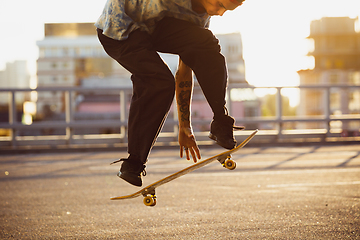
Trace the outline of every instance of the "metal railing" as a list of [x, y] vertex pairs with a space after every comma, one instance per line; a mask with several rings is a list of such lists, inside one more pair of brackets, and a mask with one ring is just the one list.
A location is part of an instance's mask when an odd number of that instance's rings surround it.
[[[131, 88], [119, 88], [121, 87], [101, 88], [63, 87], [55, 87], [51, 88], [23, 89], [0, 89], [0, 94], [8, 93], [9, 97], [8, 106], [8, 116], [9, 122], [0, 122], [0, 129], [6, 129], [9, 133], [4, 136], [0, 136], [0, 149], [16, 149], [44, 147], [51, 148], [76, 148], [80, 146], [85, 147], [97, 146], [98, 147], [125, 147], [127, 142], [127, 136], [126, 132], [129, 100], [126, 96], [131, 94]], [[281, 143], [292, 142], [296, 143], [305, 142], [328, 142], [359, 141], [359, 138], [356, 133], [357, 129], [353, 137], [346, 137], [342, 135], [344, 129], [333, 130], [330, 123], [335, 121], [348, 122], [360, 121], [360, 114], [353, 114], [331, 115], [330, 96], [333, 89], [360, 89], [360, 85], [317, 85], [295, 86], [273, 87], [258, 87], [241, 84], [231, 84], [228, 89], [229, 93], [233, 88], [267, 89], [276, 89], [276, 112], [275, 116], [269, 117], [255, 117], [236, 119], [244, 125], [250, 124], [257, 125], [260, 131], [256, 139], [253, 140], [254, 143]], [[16, 95], [21, 93], [32, 92], [55, 92], [64, 92], [64, 109], [65, 119], [63, 120], [33, 122], [29, 126], [18, 121], [16, 101]], [[108, 93], [110, 92], [117, 92], [120, 97], [120, 115], [118, 119], [98, 120], [78, 120], [74, 119], [74, 103], [73, 97], [75, 93]], [[323, 114], [316, 116], [283, 116], [283, 104], [282, 89], [292, 89], [304, 90], [318, 90], [323, 91], [324, 106]], [[177, 145], [177, 133], [178, 133], [176, 111], [173, 111], [173, 115], [169, 116], [165, 124], [173, 130], [169, 131], [164, 131], [158, 136], [157, 145]], [[103, 127], [120, 129], [118, 133], [106, 134], [75, 134], [75, 129], [90, 128], [105, 128]], [[65, 129], [65, 134], [57, 135], [27, 135], [19, 134], [20, 131], [32, 131], [40, 129]], [[302, 123], [316, 122], [323, 124], [324, 128], [314, 129], [288, 129], [283, 126], [289, 123]], [[199, 145], [213, 144], [207, 137], [208, 131], [199, 131], [195, 133]], [[211, 119], [194, 119], [192, 124], [198, 124], [209, 125]], [[235, 133], [237, 139], [249, 133], [246, 131], [240, 131]], [[275, 127], [271, 129], [262, 129], [262, 125], [271, 124]], [[230, 110], [232, 102], [228, 100]]]

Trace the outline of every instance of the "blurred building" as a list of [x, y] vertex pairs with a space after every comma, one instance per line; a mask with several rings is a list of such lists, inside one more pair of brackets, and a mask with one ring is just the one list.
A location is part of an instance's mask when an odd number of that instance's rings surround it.
[[[300, 81], [301, 85], [308, 85], [312, 84], [325, 85], [339, 85], [343, 84], [360, 85], [360, 33], [357, 27], [359, 23], [358, 18], [354, 19], [347, 17], [327, 17], [311, 22], [309, 39], [313, 41], [314, 45], [314, 50], [308, 54], [314, 57], [315, 61], [315, 68], [311, 70], [303, 70], [299, 71]], [[360, 89], [350, 89], [332, 88], [330, 94], [330, 115], [356, 114], [360, 113]], [[300, 103], [298, 110], [298, 115], [323, 115], [327, 100], [324, 90], [317, 90], [301, 90]], [[359, 129], [360, 125], [357, 121], [344, 123], [332, 123], [332, 129], [354, 130]], [[302, 123], [301, 128], [325, 128], [317, 123]]]
[[[4, 71], [0, 71], [0, 88], [30, 88], [30, 76], [27, 67], [27, 62], [23, 60], [17, 60], [17, 61], [6, 63], [6, 67]], [[21, 105], [25, 101], [29, 99], [29, 93], [23, 92], [19, 92], [16, 96], [16, 103]], [[0, 104], [8, 104], [9, 98], [8, 93], [2, 93], [0, 96]]]
[[[38, 79], [38, 88], [49, 87], [73, 86], [94, 87], [127, 87], [131, 88], [130, 74], [115, 61], [106, 54], [98, 40], [95, 27], [93, 23], [58, 23], [56, 24], [45, 24], [45, 38], [37, 43], [40, 52], [37, 63], [38, 69], [37, 75]], [[229, 84], [236, 83], [247, 83], [245, 79], [245, 67], [242, 52], [242, 46], [241, 35], [237, 33], [232, 34], [218, 35], [223, 53], [227, 60], [229, 73]], [[76, 104], [76, 113], [92, 113], [100, 111], [115, 114], [117, 108], [119, 112], [119, 97], [117, 92], [117, 96], [108, 96], [112, 93], [100, 94], [94, 94], [78, 93], [73, 99]], [[39, 92], [37, 102], [37, 107], [38, 117], [43, 118], [64, 112], [64, 93], [59, 91], [50, 91], [48, 92]], [[194, 118], [212, 118], [212, 113], [200, 89], [197, 86], [194, 91], [192, 108]], [[254, 95], [252, 92], [251, 97], [247, 97], [233, 104], [231, 108], [232, 113], [239, 117], [243, 117], [248, 110], [249, 103], [254, 101]], [[174, 74], [178, 64], [178, 56], [167, 54], [160, 54]], [[243, 96], [249, 96], [249, 91]], [[130, 95], [126, 98], [130, 99]]]
[[230, 34], [220, 34], [216, 36], [219, 40], [221, 47], [221, 52], [225, 57], [227, 62], [227, 66], [229, 75], [229, 84], [234, 83], [248, 83], [245, 79], [245, 63], [243, 57], [243, 52], [242, 39], [240, 33], [232, 33]]
[[[93, 23], [53, 23], [49, 24], [45, 24], [45, 38], [37, 43], [39, 50], [39, 57], [37, 61], [37, 76], [38, 80], [37, 85], [38, 88], [49, 87], [66, 87], [81, 86], [86, 79], [95, 77], [101, 79], [107, 78], [116, 75], [121, 78], [123, 75], [128, 76], [127, 72], [121, 68], [105, 53], [96, 36], [96, 30]], [[42, 116], [45, 112], [56, 113], [61, 113], [64, 109], [64, 99], [63, 92], [52, 91], [50, 92], [39, 92], [37, 102], [37, 110]]]

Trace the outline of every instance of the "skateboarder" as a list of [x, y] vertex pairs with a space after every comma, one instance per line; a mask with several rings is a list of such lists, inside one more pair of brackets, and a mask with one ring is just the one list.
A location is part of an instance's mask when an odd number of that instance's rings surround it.
[[[136, 186], [142, 186], [141, 175], [145, 175], [145, 165], [150, 151], [160, 131], [172, 103], [176, 86], [178, 106], [190, 101], [191, 95], [179, 94], [189, 81], [187, 77], [193, 71], [212, 110], [214, 115], [211, 125], [210, 137], [225, 148], [231, 149], [237, 145], [233, 135], [234, 119], [228, 115], [225, 106], [225, 97], [227, 82], [227, 70], [224, 57], [220, 52], [219, 42], [208, 28], [211, 15], [222, 15], [228, 10], [232, 10], [241, 5], [244, 0], [112, 0], [108, 0], [102, 14], [96, 24], [99, 39], [108, 55], [114, 59], [132, 74], [133, 94], [130, 107], [128, 125], [128, 150], [129, 156], [123, 160], [118, 176], [128, 182]], [[194, 161], [200, 156], [189, 122], [190, 114], [185, 112], [179, 116], [180, 122], [179, 142], [181, 147], [185, 148], [186, 154], [193, 153]], [[179, 55], [180, 59], [176, 80], [169, 69], [156, 52], [170, 53]], [[189, 111], [189, 107], [184, 107], [185, 111]]]

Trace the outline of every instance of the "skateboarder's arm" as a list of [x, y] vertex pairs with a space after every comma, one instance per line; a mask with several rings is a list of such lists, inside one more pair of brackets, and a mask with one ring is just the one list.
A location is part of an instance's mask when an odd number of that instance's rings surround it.
[[183, 155], [183, 149], [185, 150], [186, 156], [190, 161], [189, 150], [193, 158], [194, 162], [201, 158], [200, 151], [196, 143], [195, 137], [192, 130], [190, 114], [190, 108], [192, 95], [193, 85], [193, 81], [192, 72], [191, 68], [186, 65], [179, 58], [179, 64], [178, 69], [175, 76], [176, 84], [176, 99], [178, 112], [179, 128], [180, 157], [184, 156]]

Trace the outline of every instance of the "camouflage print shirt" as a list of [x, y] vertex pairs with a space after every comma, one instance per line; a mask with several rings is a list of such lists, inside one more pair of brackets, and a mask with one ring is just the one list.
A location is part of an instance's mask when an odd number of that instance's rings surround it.
[[192, 10], [191, 0], [107, 0], [106, 4], [102, 13], [95, 25], [98, 28], [103, 30], [103, 34], [111, 38], [118, 40], [126, 39], [131, 32], [137, 29], [141, 29], [150, 33], [154, 30], [157, 21], [161, 20], [164, 17], [172, 17], [192, 22], [202, 27], [207, 28], [209, 25], [210, 16], [207, 14], [198, 14]]

